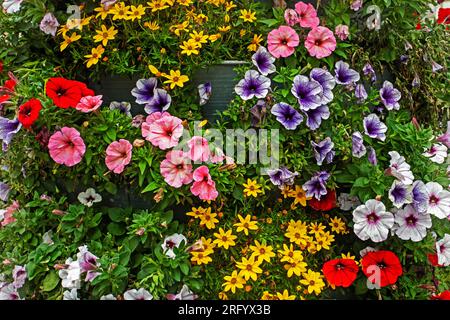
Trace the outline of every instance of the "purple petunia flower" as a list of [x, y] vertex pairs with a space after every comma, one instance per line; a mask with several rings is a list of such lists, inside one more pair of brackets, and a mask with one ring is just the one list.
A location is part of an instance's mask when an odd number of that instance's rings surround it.
[[[436, 138], [437, 141], [442, 143], [449, 148], [450, 148], [450, 121], [448, 121], [447, 124], [447, 129], [445, 133]], [[0, 137], [1, 139], [1, 134]]]
[[326, 70], [319, 68], [315, 68], [311, 70], [310, 77], [311, 79], [316, 81], [321, 85], [322, 89], [322, 102], [320, 102], [324, 105], [329, 103], [333, 100], [334, 96], [332, 91], [334, 88], [336, 84], [336, 82], [333, 76]]
[[370, 163], [375, 166], [377, 165], [377, 158], [375, 150], [373, 147], [369, 146], [368, 151], [368, 159], [369, 163]]
[[360, 76], [358, 72], [352, 69], [350, 69], [349, 64], [342, 61], [338, 61], [335, 66], [335, 75], [336, 83], [340, 84], [341, 85], [348, 85], [356, 82], [360, 80]]
[[357, 131], [352, 134], [352, 155], [355, 157], [360, 158], [366, 154], [366, 148], [364, 145], [364, 143], [362, 135], [359, 131]]
[[365, 132], [365, 134], [372, 138], [375, 138], [384, 141], [386, 138], [385, 132], [386, 134], [387, 129], [386, 125], [382, 122], [376, 114], [371, 114], [366, 117], [365, 117], [363, 121]]
[[413, 183], [412, 188], [412, 204], [416, 211], [420, 213], [426, 212], [428, 208], [428, 201], [429, 197], [427, 189], [425, 185], [422, 181], [418, 180]]
[[389, 110], [399, 110], [400, 106], [398, 102], [401, 98], [401, 94], [400, 91], [394, 88], [392, 83], [388, 81], [384, 81], [383, 86], [379, 91], [381, 99], [385, 107]]
[[388, 194], [389, 198], [395, 207], [398, 208], [402, 207], [404, 204], [408, 204], [412, 202], [412, 197], [411, 188], [408, 186], [397, 180], [395, 180], [392, 185], [390, 189]]
[[294, 78], [293, 85], [291, 91], [294, 96], [298, 99], [299, 104], [302, 111], [306, 111], [312, 109], [318, 108], [322, 103], [322, 86], [316, 80], [311, 80], [307, 77], [302, 75], [298, 75]]
[[296, 172], [292, 172], [285, 167], [280, 167], [279, 169], [269, 170], [268, 169], [268, 174], [271, 181], [274, 185], [278, 186], [289, 185], [293, 185], [294, 181], [294, 178], [299, 174]]
[[271, 110], [271, 113], [276, 116], [276, 118], [286, 129], [291, 130], [295, 130], [299, 124], [303, 121], [303, 116], [296, 110], [291, 106], [285, 103], [281, 102], [274, 105]]
[[209, 100], [212, 94], [212, 86], [210, 82], [206, 82], [208, 83], [198, 85], [198, 89], [200, 100], [199, 105], [202, 106], [206, 104]]
[[265, 47], [261, 46], [260, 46], [256, 52], [252, 57], [252, 61], [262, 75], [267, 76], [267, 75], [275, 72], [276, 70], [274, 63], [276, 59], [271, 55]]
[[306, 197], [310, 197], [314, 196], [316, 199], [320, 200], [321, 197], [327, 194], [326, 183], [330, 176], [330, 174], [325, 171], [321, 171], [314, 174], [309, 181], [302, 185], [303, 190], [306, 192]]
[[265, 100], [258, 100], [256, 104], [250, 109], [251, 117], [251, 125], [254, 127], [259, 127], [261, 123], [265, 119], [267, 111], [267, 106]]
[[109, 106], [110, 110], [119, 110], [119, 112], [124, 114], [130, 117], [132, 116], [130, 111], [131, 109], [131, 104], [128, 102], [122, 102], [112, 101]]
[[303, 112], [306, 114], [307, 118], [306, 123], [307, 127], [311, 129], [311, 130], [315, 130], [319, 128], [323, 119], [325, 120], [329, 118], [330, 114], [328, 106], [324, 105], [321, 106], [315, 109], [311, 109]]
[[9, 185], [6, 184], [2, 182], [0, 182], [0, 200], [7, 202], [8, 200], [9, 194], [11, 189], [10, 189]]
[[367, 99], [368, 95], [363, 84], [357, 84], [355, 90], [355, 95], [358, 100], [358, 103], [361, 103]]
[[313, 148], [315, 158], [319, 166], [322, 165], [323, 161], [326, 161], [327, 164], [331, 163], [334, 157], [335, 153], [333, 150], [334, 144], [331, 140], [331, 138], [327, 137], [322, 141], [318, 143], [311, 141], [311, 144]]
[[98, 258], [90, 252], [88, 251], [87, 246], [81, 246], [77, 249], [79, 249], [79, 253], [77, 253], [77, 260], [79, 264], [80, 268], [80, 273], [82, 273], [86, 272], [86, 276], [85, 281], [92, 282], [97, 276], [101, 274], [95, 270], [101, 265], [97, 262]]
[[400, 59], [399, 59], [401, 63], [406, 64], [407, 64], [407, 63], [409, 60], [409, 56], [404, 54], [403, 53], [400, 57]]
[[16, 265], [13, 270], [13, 281], [14, 279], [13, 286], [17, 289], [22, 288], [27, 278], [27, 272], [24, 266]]
[[52, 13], [48, 12], [44, 16], [40, 23], [40, 30], [46, 34], [50, 34], [53, 36], [55, 36], [57, 30], [59, 25], [60, 25], [57, 19]]
[[137, 81], [136, 86], [133, 90], [132, 88], [131, 94], [135, 97], [136, 97], [136, 103], [141, 104], [146, 104], [150, 103], [154, 96], [156, 87], [157, 87], [157, 79], [155, 78], [151, 78], [147, 79], [141, 79]]
[[367, 63], [366, 63], [363, 68], [363, 74], [366, 76], [370, 76], [372, 82], [375, 82], [377, 78], [376, 75], [376, 74], [371, 64]]
[[235, 87], [235, 92], [244, 100], [248, 100], [254, 97], [261, 99], [265, 98], [268, 93], [271, 83], [270, 79], [264, 76], [259, 74], [256, 70], [250, 70], [246, 72], [245, 76]]
[[157, 88], [154, 92], [154, 95], [150, 102], [145, 105], [145, 109], [144, 109], [147, 114], [151, 114], [155, 112], [163, 112], [167, 110], [170, 106], [171, 102], [171, 97], [167, 92], [166, 90], [161, 89]]
[[0, 140], [2, 140], [3, 144], [3, 151], [6, 151], [14, 136], [17, 132], [21, 129], [22, 125], [17, 119], [12, 120], [2, 117], [0, 117]]

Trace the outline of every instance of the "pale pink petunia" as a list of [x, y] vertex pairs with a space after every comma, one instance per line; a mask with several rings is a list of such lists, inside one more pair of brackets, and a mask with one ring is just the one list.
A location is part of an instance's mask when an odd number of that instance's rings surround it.
[[1, 226], [5, 226], [16, 221], [16, 218], [13, 216], [15, 212], [19, 210], [20, 206], [18, 201], [16, 199], [11, 205], [6, 208], [4, 212], [3, 219], [1, 222]]
[[102, 95], [99, 95], [95, 96], [86, 96], [81, 98], [79, 103], [76, 105], [75, 109], [84, 113], [87, 113], [95, 111], [101, 106], [103, 102], [102, 99]]
[[293, 9], [288, 8], [288, 9], [285, 10], [284, 16], [286, 24], [290, 25], [288, 26], [293, 26], [298, 23], [299, 23], [299, 18], [297, 12]]
[[327, 57], [332, 54], [332, 53], [336, 48], [336, 40], [332, 31], [325, 27], [320, 26], [311, 30], [308, 34], [307, 38], [305, 42], [305, 46], [311, 56], [315, 57], [319, 59]]
[[178, 145], [179, 139], [183, 133], [183, 129], [182, 120], [176, 117], [170, 115], [166, 115], [152, 122], [147, 126], [147, 121], [142, 124], [142, 133], [146, 140], [151, 142], [153, 145], [158, 147], [163, 150], [174, 147]]
[[185, 184], [189, 184], [193, 178], [191, 161], [188, 157], [183, 151], [179, 150], [171, 150], [166, 155], [166, 159], [161, 162], [160, 166], [160, 170], [161, 174], [166, 182], [173, 187], [178, 188]]
[[268, 35], [268, 50], [274, 57], [278, 58], [283, 57], [287, 57], [293, 54], [296, 48], [299, 44], [299, 37], [297, 33], [296, 33], [294, 29], [288, 26], [280, 26], [279, 28], [271, 31]]
[[194, 182], [190, 189], [193, 194], [197, 196], [202, 200], [214, 200], [218, 197], [218, 193], [215, 186], [215, 182], [211, 178], [208, 167], [204, 166], [200, 166], [194, 171], [193, 176]]
[[308, 28], [314, 28], [318, 26], [320, 22], [319, 18], [317, 17], [317, 13], [314, 7], [309, 3], [307, 4], [303, 2], [297, 2], [295, 5], [295, 9], [298, 15], [298, 20], [301, 27]]
[[340, 24], [336, 26], [335, 31], [335, 35], [341, 40], [345, 40], [348, 38], [349, 34], [349, 26]]
[[62, 129], [56, 132], [50, 137], [48, 145], [49, 152], [51, 157], [55, 162], [59, 164], [63, 164], [69, 167], [73, 166], [79, 163], [84, 155], [86, 150], [86, 147], [83, 140], [80, 135], [80, 133], [76, 129], [68, 127], [63, 127]]
[[132, 150], [133, 146], [129, 141], [124, 139], [120, 139], [119, 141], [115, 141], [110, 144], [106, 150], [106, 155], [105, 162], [109, 170], [113, 171], [114, 173], [119, 174], [123, 172], [126, 165], [130, 163], [132, 155]]
[[161, 119], [161, 118], [166, 116], [170, 116], [170, 113], [166, 112], [154, 112], [146, 117], [145, 122], [143, 122], [141, 126], [142, 135], [145, 139], [149, 133], [150, 125], [157, 120]]
[[189, 151], [189, 156], [191, 160], [196, 161], [200, 161], [207, 162], [210, 156], [210, 151], [207, 139], [204, 138], [199, 136], [194, 136], [188, 141]]

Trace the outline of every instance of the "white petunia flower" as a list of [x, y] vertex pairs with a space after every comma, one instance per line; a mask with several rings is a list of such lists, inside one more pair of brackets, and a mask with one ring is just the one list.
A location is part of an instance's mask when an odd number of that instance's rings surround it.
[[450, 234], [446, 234], [443, 236], [445, 237], [440, 240], [436, 242], [436, 247], [438, 258], [438, 264], [444, 266], [450, 266]]
[[387, 173], [393, 176], [402, 182], [403, 184], [408, 185], [413, 184], [414, 176], [410, 169], [410, 165], [405, 162], [405, 158], [395, 151], [391, 151], [389, 154], [391, 158], [390, 162], [390, 166], [387, 170]]
[[172, 258], [172, 259], [176, 257], [176, 256], [173, 250], [176, 246], [177, 248], [180, 246], [181, 242], [187, 243], [187, 240], [185, 236], [181, 234], [175, 233], [170, 236], [166, 237], [161, 245], [163, 251], [168, 257]]
[[64, 291], [63, 296], [63, 300], [80, 300], [77, 295], [77, 289], [73, 288], [74, 289]]
[[435, 182], [427, 182], [426, 186], [428, 193], [428, 206], [427, 213], [431, 214], [435, 216], [440, 219], [447, 218], [450, 214], [450, 192], [446, 190], [439, 184]]
[[435, 144], [429, 149], [424, 152], [423, 155], [427, 157], [433, 162], [440, 164], [444, 163], [444, 162], [448, 155], [447, 151], [448, 151], [447, 147], [445, 145], [438, 143], [439, 144]]
[[412, 205], [408, 205], [403, 209], [398, 210], [395, 216], [395, 221], [397, 225], [396, 232], [395, 232], [398, 237], [403, 240], [411, 240], [415, 242], [421, 241], [426, 236], [427, 232], [427, 228], [431, 228], [432, 224], [431, 215], [424, 213], [422, 214], [417, 212]]
[[374, 242], [380, 242], [386, 240], [390, 230], [394, 224], [394, 215], [390, 212], [386, 211], [385, 205], [382, 202], [372, 199], [357, 207], [353, 212], [354, 232], [361, 240], [366, 240], [370, 239]]
[[82, 204], [87, 206], [90, 207], [95, 203], [103, 201], [101, 195], [97, 194], [94, 188], [88, 188], [85, 192], [81, 192], [78, 196], [78, 199]]
[[133, 289], [129, 290], [124, 293], [124, 300], [151, 300], [153, 299], [153, 295], [146, 290], [142, 288], [138, 289], [140, 290]]

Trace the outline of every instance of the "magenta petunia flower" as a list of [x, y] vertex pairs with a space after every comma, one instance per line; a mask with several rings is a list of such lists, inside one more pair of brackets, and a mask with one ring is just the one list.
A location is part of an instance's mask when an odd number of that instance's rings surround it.
[[166, 182], [173, 187], [178, 188], [185, 184], [189, 184], [192, 180], [192, 167], [191, 162], [187, 155], [183, 151], [179, 150], [171, 150], [166, 155], [166, 159], [161, 162], [160, 166], [160, 170], [161, 174]]
[[279, 28], [271, 31], [268, 35], [268, 50], [274, 57], [278, 58], [283, 57], [287, 57], [293, 54], [296, 48], [299, 44], [299, 37], [297, 33], [296, 33], [294, 29], [288, 26], [280, 26]]
[[194, 182], [190, 189], [193, 194], [197, 196], [202, 200], [214, 200], [218, 197], [218, 193], [215, 186], [215, 182], [211, 178], [208, 167], [204, 166], [200, 166], [194, 171], [193, 176]]
[[68, 127], [63, 127], [61, 130], [56, 132], [50, 137], [48, 145], [49, 153], [51, 157], [56, 163], [65, 165], [69, 167], [73, 166], [79, 163], [84, 155], [86, 150], [86, 147], [83, 140], [80, 135], [80, 134], [76, 129]]
[[295, 10], [297, 13], [298, 17], [298, 21], [301, 27], [306, 28], [314, 28], [318, 26], [320, 22], [319, 18], [317, 16], [317, 12], [313, 6], [309, 3], [307, 4], [303, 2], [297, 2], [295, 5]]
[[87, 113], [95, 111], [101, 106], [103, 102], [102, 99], [102, 95], [99, 95], [95, 96], [86, 96], [81, 98], [79, 103], [75, 106], [76, 110], [80, 111], [84, 113]]
[[120, 139], [119, 141], [114, 141], [107, 147], [106, 152], [106, 157], [105, 162], [109, 170], [113, 171], [114, 173], [118, 174], [122, 173], [126, 165], [130, 163], [132, 155], [132, 144], [128, 141], [124, 139]]
[[311, 30], [308, 34], [307, 38], [305, 42], [305, 46], [311, 56], [315, 57], [319, 59], [327, 57], [332, 54], [332, 53], [336, 48], [336, 40], [332, 31], [325, 27], [320, 26]]

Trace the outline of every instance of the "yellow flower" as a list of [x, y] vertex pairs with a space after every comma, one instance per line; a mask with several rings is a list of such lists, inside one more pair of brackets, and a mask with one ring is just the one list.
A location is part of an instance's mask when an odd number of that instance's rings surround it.
[[192, 0], [177, 0], [177, 3], [184, 6], [188, 6], [192, 4]]
[[215, 248], [215, 244], [214, 244], [212, 239], [206, 239], [205, 237], [201, 237], [200, 242], [201, 240], [201, 246], [204, 252], [213, 253], [213, 249]]
[[307, 290], [309, 294], [313, 293], [313, 292], [317, 295], [319, 295], [325, 285], [322, 276], [319, 272], [315, 272], [311, 270], [308, 270], [308, 272], [303, 274], [303, 279], [299, 281], [302, 284], [306, 286], [307, 286]]
[[292, 189], [290, 186], [284, 186], [281, 191], [281, 195], [282, 194], [284, 199], [285, 199], [290, 196], [290, 191], [291, 193]]
[[217, 29], [221, 32], [228, 32], [231, 28], [231, 26], [229, 25], [227, 26], [222, 26]]
[[301, 260], [303, 260], [302, 252], [298, 250], [294, 250], [294, 248], [292, 244], [289, 245], [289, 247], [285, 244], [283, 244], [283, 250], [278, 250], [278, 251], [282, 256], [280, 262], [287, 262], [291, 261], [296, 255], [297, 257], [301, 256]]
[[160, 29], [160, 27], [158, 23], [156, 22], [145, 22], [144, 25], [146, 27], [153, 31], [156, 31]]
[[303, 262], [303, 256], [300, 254], [294, 254], [294, 255], [286, 265], [284, 265], [285, 270], [287, 270], [287, 274], [289, 278], [293, 276], [294, 274], [298, 276], [299, 276], [304, 272], [306, 271], [307, 263]]
[[189, 21], [185, 21], [179, 24], [170, 26], [169, 30], [172, 32], [173, 32], [178, 36], [180, 36], [182, 30], [183, 31], [188, 32], [187, 28], [189, 27]]
[[161, 10], [163, 10], [169, 7], [166, 2], [167, 1], [161, 0], [152, 0], [151, 2], [147, 2], [147, 5], [152, 9], [151, 12], [155, 12]]
[[256, 13], [250, 10], [242, 9], [244, 10], [240, 10], [241, 16], [238, 17], [244, 20], [244, 22], [248, 22], [252, 23], [252, 22], [256, 21], [256, 17], [255, 15]]
[[209, 36], [209, 40], [212, 42], [214, 42], [218, 40], [221, 36], [221, 35], [219, 32], [218, 34], [214, 34]]
[[249, 280], [250, 278], [255, 281], [257, 280], [257, 274], [263, 273], [261, 268], [259, 268], [260, 264], [261, 263], [257, 260], [256, 262], [254, 257], [250, 257], [250, 259], [245, 259], [247, 258], [243, 257], [241, 262], [236, 262], [236, 266], [242, 270], [238, 273], [246, 279], [244, 280]]
[[164, 78], [165, 76], [168, 80], [163, 83], [170, 84], [170, 88], [174, 90], [175, 86], [183, 87], [185, 82], [189, 81], [189, 80], [188, 76], [184, 75], [181, 75], [180, 70], [175, 70], [177, 71], [171, 70], [170, 71], [170, 75], [165, 75]]
[[214, 233], [214, 236], [218, 239], [214, 240], [214, 242], [218, 247], [222, 247], [227, 250], [230, 246], [235, 246], [236, 244], [234, 240], [238, 237], [234, 235], [233, 235], [231, 229], [226, 232], [221, 228], [219, 228], [219, 233]]
[[250, 246], [250, 250], [254, 251], [253, 252], [251, 256], [254, 257], [258, 258], [258, 262], [266, 261], [270, 263], [270, 259], [274, 257], [275, 257], [272, 246], [268, 245], [267, 246], [264, 240], [263, 243], [259, 243], [256, 239], [255, 241], [255, 246], [251, 245]]
[[254, 34], [253, 38], [249, 46], [247, 47], [249, 51], [253, 51], [253, 52], [257, 51], [259, 47], [262, 40], [263, 40], [262, 35], [260, 35]]
[[306, 205], [306, 200], [310, 200], [312, 198], [307, 197], [305, 192], [301, 186], [296, 185], [294, 191], [293, 189], [289, 195], [289, 196], [295, 198], [293, 205], [300, 204], [305, 207]]
[[330, 221], [329, 226], [331, 227], [331, 231], [336, 233], [337, 234], [344, 234], [346, 230], [346, 226], [342, 219], [338, 217], [333, 217], [335, 218], [331, 218]]
[[68, 26], [66, 25], [62, 25], [58, 30], [57, 35], [64, 35], [62, 36], [66, 35], [69, 30]]
[[241, 38], [245, 36], [247, 32], [245, 29], [241, 29], [239, 33], [239, 34]]
[[97, 35], [93, 36], [94, 42], [102, 42], [102, 46], [106, 46], [109, 40], [113, 40], [118, 32], [119, 31], [115, 29], [114, 26], [111, 26], [108, 30], [105, 25], [101, 25], [101, 30], [96, 30]]
[[60, 46], [60, 50], [61, 52], [66, 49], [68, 45], [80, 39], [81, 37], [81, 35], [77, 35], [76, 32], [74, 32], [68, 37], [67, 35], [63, 34], [64, 41], [62, 42]]
[[128, 20], [130, 19], [129, 14], [129, 10], [130, 6], [125, 6], [124, 2], [120, 2], [120, 3], [115, 4], [113, 8], [110, 9], [110, 14], [114, 15], [113, 16], [112, 20]]
[[293, 242], [301, 247], [305, 247], [310, 239], [310, 238], [307, 234], [307, 224], [300, 221], [295, 222], [291, 220], [286, 231], [285, 236], [291, 241], [289, 242]]
[[[201, 207], [195, 208], [196, 207], [192, 207], [191, 212], [187, 212], [186, 215], [191, 216], [195, 218], [201, 218], [206, 211], [206, 209]], [[154, 66], [150, 65], [149, 64], [149, 68], [151, 72], [155, 75], [157, 75], [159, 72]]]
[[223, 292], [219, 292], [218, 297], [220, 300], [228, 300], [228, 296]]
[[234, 1], [227, 1], [225, 5], [225, 9], [227, 13], [228, 12], [232, 9], [236, 7], [238, 7], [232, 2]]
[[286, 288], [283, 292], [283, 293], [276, 292], [278, 293], [276, 293], [278, 300], [295, 300], [296, 296], [294, 295], [289, 295], [288, 289], [287, 291]]
[[256, 180], [247, 179], [247, 184], [245, 183], [242, 185], [245, 187], [243, 191], [244, 195], [248, 197], [252, 196], [256, 198], [258, 195], [258, 193], [263, 193], [262, 189], [261, 191], [261, 186], [257, 184]]
[[267, 291], [264, 291], [262, 296], [261, 299], [262, 300], [275, 300], [275, 295], [271, 294]]
[[232, 276], [225, 276], [224, 279], [226, 282], [221, 285], [225, 286], [224, 291], [226, 292], [231, 290], [232, 293], [236, 293], [236, 289], [242, 289], [244, 284], [246, 284], [246, 282], [244, 278], [235, 270], [234, 270], [231, 275]]
[[145, 14], [145, 7], [141, 6], [143, 5], [138, 5], [137, 7], [133, 5], [131, 5], [131, 7], [128, 13], [129, 17], [129, 21], [130, 20], [134, 21], [136, 19], [140, 20]]
[[319, 234], [321, 235], [315, 234], [316, 239], [315, 243], [317, 252], [318, 250], [319, 252], [322, 248], [328, 250], [331, 248], [329, 247], [332, 242], [334, 242], [334, 235], [332, 235], [328, 232], [323, 232], [325, 233]]
[[203, 14], [199, 14], [195, 16], [195, 22], [200, 25], [201, 25], [206, 22], [207, 22], [209, 18], [207, 18], [209, 17]]
[[229, 23], [230, 19], [230, 17], [227, 13], [224, 17], [224, 19], [225, 23]]
[[320, 235], [324, 233], [326, 227], [321, 224], [323, 223], [319, 223], [313, 222], [309, 225], [309, 234]]
[[203, 31], [201, 31], [198, 33], [194, 30], [193, 32], [189, 34], [192, 40], [201, 48], [202, 44], [203, 44], [207, 43], [208, 37], [208, 35], [204, 35]]
[[205, 252], [196, 252], [194, 251], [190, 253], [192, 254], [191, 261], [194, 262], [199, 265], [204, 264], [206, 265], [207, 264], [211, 262], [212, 262], [212, 258], [208, 256]]
[[215, 224], [219, 222], [217, 218], [216, 219], [217, 214], [215, 213], [211, 213], [211, 208], [208, 208], [203, 214], [200, 218], [200, 226], [204, 225], [209, 229], [213, 229], [215, 228]]
[[98, 12], [95, 17], [98, 18], [100, 16], [102, 20], [106, 19], [109, 13], [109, 10], [105, 8], [102, 4], [101, 6], [94, 9], [95, 12]]
[[238, 215], [238, 220], [239, 218], [240, 222], [234, 224], [235, 227], [237, 227], [237, 232], [241, 232], [243, 231], [245, 235], [248, 235], [248, 230], [256, 230], [258, 229], [257, 222], [255, 221], [251, 221], [251, 217], [252, 216], [248, 215], [244, 218], [239, 214]]
[[87, 62], [87, 68], [89, 68], [93, 65], [98, 63], [98, 62], [105, 50], [102, 46], [103, 45], [100, 45], [96, 47], [98, 48], [92, 48], [91, 53], [92, 54], [86, 55], [85, 54], [85, 58], [88, 58]]
[[180, 48], [184, 50], [181, 51], [181, 54], [184, 54], [190, 56], [191, 54], [198, 55], [199, 53], [198, 46], [196, 42], [191, 39], [187, 40], [189, 41], [184, 41], [182, 45], [180, 45]]

